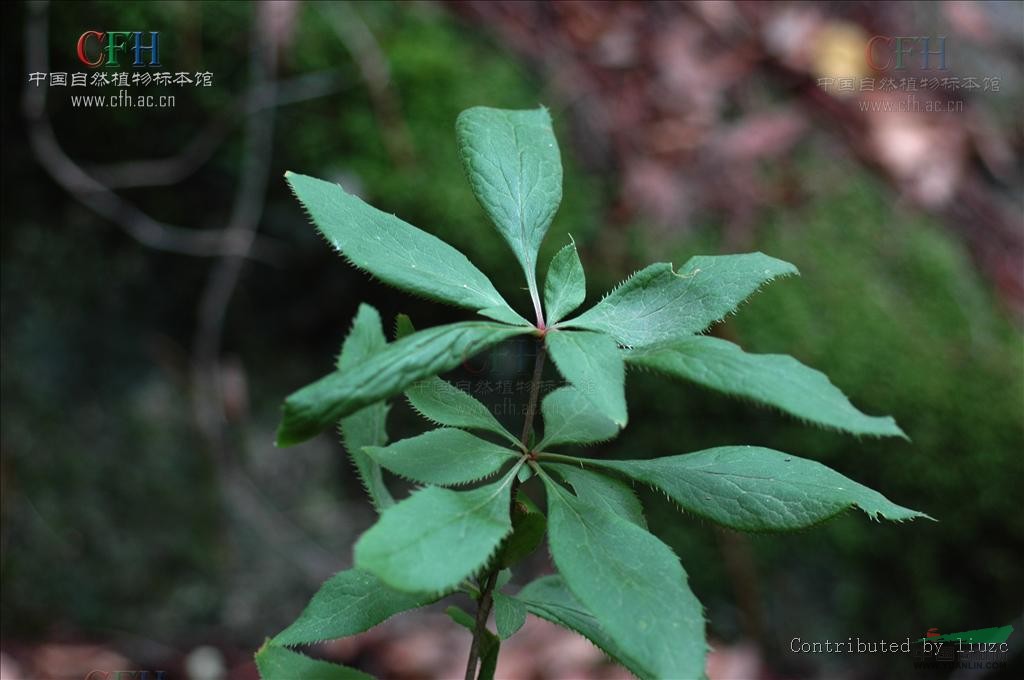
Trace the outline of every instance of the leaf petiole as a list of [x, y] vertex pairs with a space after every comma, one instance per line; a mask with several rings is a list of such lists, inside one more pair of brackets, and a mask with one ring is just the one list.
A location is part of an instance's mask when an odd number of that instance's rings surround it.
[[542, 460], [550, 460], [582, 465], [600, 465], [588, 459], [554, 453], [546, 452], [535, 452], [535, 458]]

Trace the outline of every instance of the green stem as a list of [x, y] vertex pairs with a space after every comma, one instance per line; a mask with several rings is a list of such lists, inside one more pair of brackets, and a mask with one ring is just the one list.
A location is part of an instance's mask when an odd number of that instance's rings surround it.
[[535, 314], [536, 320], [536, 327], [542, 331], [546, 329], [545, 321], [541, 305], [539, 291], [537, 286], [535, 274], [532, 276], [528, 276], [528, 288]]
[[531, 389], [527, 405], [526, 413], [524, 419], [524, 427], [520, 439], [521, 444], [525, 448], [529, 448], [529, 439], [533, 429], [533, 422], [535, 417], [539, 393], [542, 372], [546, 356], [546, 346], [542, 340], [535, 361], [531, 383]]
[[579, 465], [581, 464], [588, 465], [598, 465], [600, 464], [592, 460], [577, 457], [545, 452], [539, 452], [534, 455], [539, 459], [558, 461]]
[[[482, 641], [487, 631], [486, 626], [493, 604], [493, 594], [501, 565], [495, 565], [484, 579], [480, 592], [471, 647], [465, 674], [465, 680], [475, 680], [479, 663]], [[538, 403], [541, 378], [546, 356], [546, 347], [542, 339], [535, 361], [520, 443], [524, 451], [528, 450]], [[519, 484], [518, 476], [512, 480], [510, 514], [514, 506]]]

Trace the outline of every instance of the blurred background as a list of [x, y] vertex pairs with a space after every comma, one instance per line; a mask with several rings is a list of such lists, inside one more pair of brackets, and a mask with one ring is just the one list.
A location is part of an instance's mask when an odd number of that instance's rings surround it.
[[[1023, 214], [1024, 6], [1020, 3], [361, 3], [4, 3], [2, 162], [2, 582], [0, 675], [7, 678], [82, 678], [92, 670], [161, 669], [172, 679], [256, 678], [252, 651], [295, 617], [323, 579], [351, 563], [351, 543], [375, 518], [338, 442], [330, 433], [287, 451], [271, 445], [282, 398], [329, 370], [359, 301], [378, 306], [387, 324], [404, 312], [420, 327], [466, 318], [459, 312], [396, 293], [347, 266], [315, 233], [282, 182], [285, 169], [327, 178], [455, 245], [480, 266], [521, 312], [530, 309], [517, 267], [470, 192], [457, 157], [453, 127], [458, 112], [472, 105], [551, 108], [565, 164], [564, 200], [542, 251], [541, 266], [572, 234], [587, 269], [589, 305], [616, 282], [651, 261], [683, 262], [691, 255], [759, 250], [797, 264], [803, 276], [770, 285], [714, 332], [756, 352], [785, 352], [825, 372], [867, 413], [894, 415], [913, 442], [855, 438], [807, 427], [778, 413], [639, 372], [629, 375], [630, 426], [588, 456], [659, 456], [745, 442], [816, 459], [940, 521], [882, 525], [854, 512], [807, 532], [781, 536], [739, 535], [681, 515], [657, 495], [643, 495], [652, 526], [677, 550], [709, 618], [710, 676], [716, 679], [950, 677], [950, 671], [919, 671], [907, 657], [792, 654], [790, 640], [895, 639], [1005, 625], [1024, 626], [1024, 486], [1024, 221]], [[210, 84], [148, 85], [146, 93], [175, 95], [174, 107], [128, 109], [77, 105], [71, 95], [117, 93], [117, 85], [58, 86], [52, 73], [94, 72], [77, 61], [76, 44], [84, 30], [159, 30], [160, 58], [168, 73], [211, 73]], [[470, 636], [430, 608], [310, 652], [389, 678], [461, 678]], [[499, 678], [628, 678], [583, 640], [534, 619], [502, 648]], [[397, 399], [388, 423], [394, 440], [423, 429], [410, 409]], [[527, 364], [528, 346], [511, 345], [491, 365], [510, 376]], [[932, 36], [924, 65], [919, 41], [899, 64], [891, 42], [870, 37]], [[542, 549], [514, 575], [518, 585], [552, 569]], [[982, 672], [989, 677], [1024, 677], [1018, 644], [1002, 669]]]

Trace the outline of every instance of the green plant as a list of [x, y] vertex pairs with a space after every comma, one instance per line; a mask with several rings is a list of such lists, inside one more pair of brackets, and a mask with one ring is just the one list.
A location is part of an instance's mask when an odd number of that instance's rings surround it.
[[[351, 264], [411, 293], [473, 310], [485, 318], [417, 331], [400, 316], [394, 342], [387, 342], [377, 310], [361, 305], [333, 372], [287, 398], [277, 443], [294, 445], [339, 422], [343, 441], [381, 518], [355, 544], [355, 566], [327, 581], [299, 618], [257, 652], [263, 677], [366, 677], [360, 672], [311, 659], [289, 648], [362, 632], [393, 615], [462, 591], [477, 601], [475, 616], [453, 606], [448, 614], [474, 634], [466, 679], [492, 677], [500, 644], [522, 625], [528, 612], [581, 633], [639, 677], [702, 677], [706, 649], [703, 611], [674, 552], [646, 529], [642, 506], [625, 480], [635, 480], [660, 490], [685, 511], [742, 531], [790, 531], [814, 525], [855, 506], [872, 516], [901, 521], [922, 516], [816, 462], [759, 447], [732, 446], [650, 460], [599, 460], [556, 453], [558, 446], [608, 441], [626, 425], [625, 366], [651, 370], [771, 405], [807, 421], [860, 435], [905, 436], [892, 418], [861, 414], [824, 375], [783, 355], [752, 355], [723, 340], [701, 334], [767, 282], [797, 272], [794, 266], [759, 253], [692, 258], [678, 272], [665, 263], [651, 265], [625, 280], [591, 309], [570, 318], [585, 299], [585, 274], [573, 242], [552, 257], [542, 295], [536, 279], [537, 251], [561, 200], [561, 161], [547, 110], [509, 111], [476, 107], [461, 114], [455, 127], [465, 168], [477, 199], [514, 252], [525, 276], [536, 322], [516, 314], [483, 273], [449, 245], [323, 181], [289, 173], [288, 182], [322, 234]], [[474, 397], [437, 377], [475, 353], [520, 334], [535, 337], [538, 346], [521, 435], [513, 435]], [[387, 445], [385, 400], [402, 392], [418, 412], [440, 428]], [[539, 547], [545, 535], [558, 573], [538, 579], [513, 594], [504, 591], [513, 565]], [[383, 482], [382, 469], [426, 486], [397, 503]], [[548, 354], [567, 383], [540, 398], [541, 375]], [[529, 486], [546, 491], [546, 516], [527, 492]], [[533, 432], [538, 405], [544, 422], [540, 437]], [[486, 626], [493, 608], [497, 635]]]

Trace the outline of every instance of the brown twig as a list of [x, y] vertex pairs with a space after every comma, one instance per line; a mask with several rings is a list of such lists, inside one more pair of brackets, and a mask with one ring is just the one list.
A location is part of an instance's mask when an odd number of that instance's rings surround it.
[[[229, 221], [223, 229], [211, 231], [184, 228], [161, 223], [124, 200], [68, 156], [58, 142], [46, 109], [45, 88], [27, 85], [21, 103], [28, 126], [29, 141], [39, 163], [74, 199], [109, 219], [146, 247], [189, 255], [222, 258], [213, 268], [200, 303], [193, 352], [193, 407], [198, 429], [213, 457], [225, 506], [233, 516], [255, 527], [257, 531], [296, 563], [311, 583], [319, 583], [338, 567], [330, 554], [263, 498], [245, 470], [227, 453], [229, 444], [220, 386], [221, 375], [220, 352], [224, 316], [242, 267], [247, 259], [276, 261], [278, 250], [270, 240], [255, 234], [262, 211], [272, 148], [273, 110], [284, 101], [300, 99], [312, 91], [311, 82], [298, 80], [293, 91], [278, 95], [275, 81], [267, 76], [274, 64], [254, 64], [254, 84], [240, 110], [249, 115], [246, 142], [246, 161]], [[25, 26], [26, 64], [30, 72], [48, 72], [48, 3], [34, 3], [28, 6]], [[259, 36], [254, 35], [254, 45], [260, 46]]]
[[302, 75], [276, 82], [273, 87], [257, 85], [209, 123], [192, 138], [180, 153], [166, 158], [138, 159], [105, 164], [83, 165], [84, 171], [109, 189], [163, 186], [173, 185], [187, 178], [196, 172], [208, 161], [239, 122], [268, 108], [275, 108], [324, 96], [339, 91], [342, 83], [333, 71], [325, 72], [321, 71]]
[[391, 74], [387, 57], [370, 28], [354, 6], [350, 3], [318, 4], [317, 8], [353, 58], [369, 91], [372, 107], [381, 127], [383, 141], [391, 158], [397, 165], [406, 166], [414, 161], [415, 150], [411, 134], [402, 116], [399, 96], [391, 85]]
[[[120, 196], [87, 172], [66, 154], [58, 141], [46, 108], [46, 88], [35, 85], [26, 80], [22, 101], [22, 111], [27, 122], [30, 147], [39, 163], [57, 183], [81, 203], [120, 227], [133, 238], [149, 248], [195, 256], [208, 257], [239, 255], [268, 262], [278, 262], [280, 249], [273, 240], [262, 237], [252, 241], [236, 230], [226, 229], [214, 231], [193, 229], [167, 224], [155, 219]], [[47, 2], [28, 5], [25, 29], [25, 62], [29, 72], [49, 72], [48, 7]]]
[[272, 156], [275, 108], [263, 104], [275, 100], [277, 49], [264, 49], [270, 41], [257, 10], [252, 30], [249, 68], [252, 82], [244, 109], [255, 112], [247, 118], [242, 169], [231, 213], [224, 232], [243, 247], [241, 252], [225, 254], [213, 265], [199, 301], [193, 347], [193, 390], [195, 419], [214, 461], [227, 509], [243, 522], [256, 526], [271, 544], [297, 546], [291, 557], [311, 581], [321, 580], [337, 566], [328, 551], [311, 539], [263, 497], [245, 469], [232, 441], [224, 411], [223, 376], [221, 357], [224, 319], [246, 261], [247, 249], [254, 245], [264, 206]]

